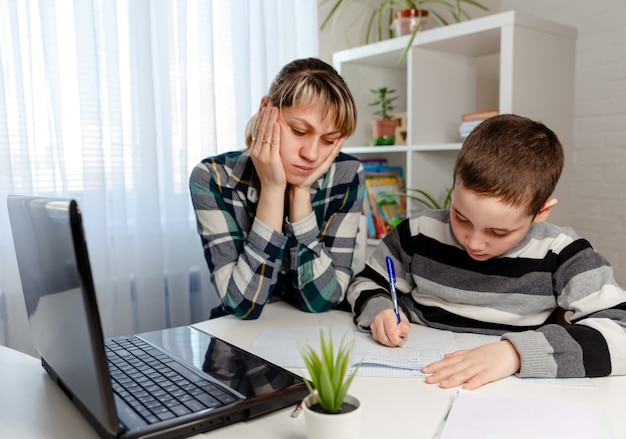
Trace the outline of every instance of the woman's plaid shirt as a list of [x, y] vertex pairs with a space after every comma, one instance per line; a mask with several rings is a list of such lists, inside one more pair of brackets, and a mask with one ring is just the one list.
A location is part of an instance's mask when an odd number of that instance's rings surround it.
[[272, 296], [282, 297], [309, 312], [319, 312], [335, 307], [343, 300], [352, 275], [351, 266], [360, 214], [362, 209], [364, 176], [362, 164], [356, 158], [340, 153], [327, 173], [311, 187], [313, 213], [301, 220], [291, 224], [285, 217], [282, 234], [274, 231], [255, 217], [260, 188], [249, 153], [240, 151], [227, 153], [205, 159], [193, 169], [190, 179], [190, 192], [197, 220], [197, 225], [212, 281], [227, 311], [246, 319], [258, 318], [264, 306]]

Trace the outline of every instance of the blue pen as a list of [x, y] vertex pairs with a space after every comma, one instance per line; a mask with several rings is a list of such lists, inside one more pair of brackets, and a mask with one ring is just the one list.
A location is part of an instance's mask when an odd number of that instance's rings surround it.
[[389, 280], [391, 296], [393, 304], [394, 311], [396, 315], [397, 319], [397, 323], [399, 324], [401, 320], [398, 305], [398, 299], [396, 290], [395, 286], [396, 282], [396, 278], [395, 269], [393, 261], [391, 257], [387, 256], [386, 258], [386, 262]]

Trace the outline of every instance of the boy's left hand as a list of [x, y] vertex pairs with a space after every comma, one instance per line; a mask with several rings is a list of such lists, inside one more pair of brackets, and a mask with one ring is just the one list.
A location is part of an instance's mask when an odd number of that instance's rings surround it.
[[430, 384], [438, 384], [443, 388], [449, 388], [461, 385], [467, 390], [473, 390], [483, 385], [512, 375], [518, 372], [521, 364], [519, 354], [509, 341], [504, 340], [488, 344], [469, 350], [461, 350], [445, 355], [443, 359], [426, 366], [421, 371], [429, 375], [425, 381]]

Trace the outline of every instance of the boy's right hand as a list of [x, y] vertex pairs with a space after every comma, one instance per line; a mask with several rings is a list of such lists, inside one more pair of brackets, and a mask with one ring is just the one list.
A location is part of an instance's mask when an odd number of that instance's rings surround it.
[[397, 317], [392, 309], [388, 309], [383, 311], [382, 311], [375, 317], [370, 326], [372, 335], [376, 341], [386, 346], [395, 347], [402, 346], [406, 340], [410, 329], [410, 325], [405, 315], [400, 311], [401, 321], [397, 324]]

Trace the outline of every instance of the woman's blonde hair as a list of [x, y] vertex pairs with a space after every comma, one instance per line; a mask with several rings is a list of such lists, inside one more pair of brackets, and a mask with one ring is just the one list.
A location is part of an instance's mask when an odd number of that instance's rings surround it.
[[357, 109], [352, 95], [346, 83], [333, 67], [318, 58], [304, 58], [295, 60], [284, 66], [274, 79], [269, 89], [268, 98], [271, 103], [279, 108], [290, 107], [301, 104], [306, 105], [317, 103], [321, 104], [324, 118], [328, 116], [334, 119], [336, 128], [340, 132], [342, 137], [348, 137], [354, 133], [357, 123]]
[[252, 145], [254, 135], [254, 131], [257, 121], [258, 117], [258, 113], [254, 113], [251, 117], [247, 123], [245, 129], [245, 138], [246, 148], [250, 148]]

